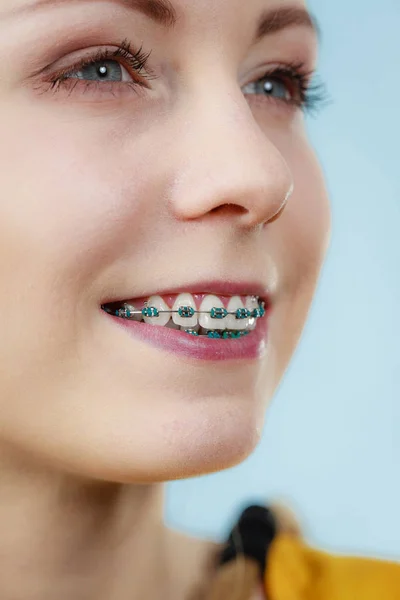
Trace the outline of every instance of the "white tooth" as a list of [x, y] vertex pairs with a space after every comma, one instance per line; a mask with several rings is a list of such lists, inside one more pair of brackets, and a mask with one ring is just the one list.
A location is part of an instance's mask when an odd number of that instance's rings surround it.
[[[177, 311], [180, 307], [185, 306], [191, 307], [196, 311], [197, 309], [195, 301], [191, 293], [183, 293], [179, 294], [174, 303], [172, 309]], [[196, 312], [193, 317], [187, 317], [189, 318], [182, 317], [177, 313], [172, 313], [172, 318], [174, 323], [182, 327], [189, 328], [195, 327], [198, 323], [198, 316]]]
[[[211, 318], [210, 314], [199, 314], [199, 323], [202, 327], [206, 329], [219, 330], [224, 330], [228, 328], [227, 317], [220, 319], [215, 319]], [[213, 307], [220, 308], [224, 308], [223, 303], [219, 297], [214, 295], [206, 295], [203, 300], [199, 309], [201, 311], [205, 311], [209, 312]]]
[[[153, 325], [165, 326], [169, 321], [171, 316], [171, 312], [165, 313], [160, 313], [158, 317], [144, 317], [144, 322]], [[165, 310], [170, 311], [169, 306], [165, 302], [161, 296], [156, 295], [152, 296], [148, 299], [148, 307], [154, 307], [160, 310]]]
[[[137, 306], [135, 307], [134, 305], [126, 303], [124, 306], [131, 311], [137, 311], [141, 309]], [[143, 319], [143, 315], [139, 314], [135, 315], [132, 315], [131, 319], [136, 321], [141, 322]]]
[[[258, 300], [256, 296], [247, 296], [246, 299], [245, 304], [245, 308], [249, 309], [251, 311], [258, 308], [259, 306]], [[250, 331], [254, 330], [257, 324], [257, 319], [253, 317], [249, 319], [248, 318], [249, 327], [248, 325], [248, 330]]]
[[[228, 315], [227, 320], [228, 325], [227, 328], [234, 330], [242, 330], [246, 329], [249, 319], [236, 319], [235, 315]], [[230, 298], [227, 308], [229, 312], [233, 312], [239, 309], [244, 309], [245, 307], [240, 296], [234, 296]]]

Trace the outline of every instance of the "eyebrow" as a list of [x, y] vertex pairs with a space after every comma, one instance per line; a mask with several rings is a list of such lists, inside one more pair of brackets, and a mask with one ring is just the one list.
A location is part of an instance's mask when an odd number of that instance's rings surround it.
[[[166, 27], [171, 28], [175, 25], [178, 19], [177, 13], [173, 6], [169, 0], [111, 0], [115, 3], [141, 12], [157, 23]], [[58, 5], [67, 4], [68, 0], [37, 0], [24, 6], [11, 10], [10, 14], [35, 12], [40, 9]], [[79, 0], [79, 5], [84, 2], [89, 3], [99, 2], [99, 0]]]
[[271, 9], [266, 11], [262, 14], [257, 27], [255, 39], [256, 42], [267, 36], [291, 27], [298, 26], [310, 29], [316, 36], [319, 40], [321, 37], [321, 29], [315, 17], [308, 11], [305, 8], [293, 6], [293, 7], [288, 6], [275, 9]]

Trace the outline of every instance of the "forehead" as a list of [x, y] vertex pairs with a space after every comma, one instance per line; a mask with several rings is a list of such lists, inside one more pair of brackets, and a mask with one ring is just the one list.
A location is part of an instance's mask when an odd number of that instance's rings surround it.
[[319, 26], [305, 7], [305, 0], [139, 0], [0, 0], [0, 19], [5, 27], [8, 19], [13, 19], [38, 15], [60, 9], [70, 9], [76, 11], [90, 6], [101, 17], [103, 9], [109, 20], [110, 8], [118, 8], [138, 11], [166, 28], [178, 28], [177, 33], [187, 30], [193, 32], [198, 31], [201, 37], [207, 32], [214, 33], [217, 37], [225, 28], [244, 32], [251, 28], [255, 31], [254, 41], [258, 41], [265, 36], [293, 26], [300, 26], [319, 36]]
[[276, 10], [278, 12], [282, 9], [293, 10], [305, 8], [305, 0], [170, 0], [171, 4], [179, 15], [188, 17], [186, 21], [195, 24], [197, 20], [202, 21], [206, 21], [211, 25], [221, 25], [224, 23], [236, 23], [240, 22], [242, 26], [245, 26], [247, 21], [253, 22], [255, 15], [260, 15], [266, 12], [272, 13]]
[[99, 6], [113, 3], [125, 5], [148, 5], [151, 10], [161, 12], [165, 11], [165, 6], [167, 11], [175, 12], [180, 15], [189, 14], [208, 14], [209, 17], [220, 15], [242, 15], [258, 9], [262, 10], [286, 7], [304, 7], [306, 3], [305, 0], [0, 0], [0, 14], [17, 13], [21, 11], [44, 7], [68, 5], [74, 5], [78, 7], [89, 2]]

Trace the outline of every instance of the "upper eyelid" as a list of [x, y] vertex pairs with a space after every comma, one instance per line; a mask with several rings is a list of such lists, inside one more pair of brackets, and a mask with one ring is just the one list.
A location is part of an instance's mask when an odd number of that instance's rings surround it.
[[[121, 63], [129, 61], [129, 57], [120, 55], [120, 51], [128, 51], [128, 48], [123, 47], [125, 40], [119, 44], [121, 45], [100, 46], [90, 49], [84, 48], [85, 55], [72, 58], [65, 65], [57, 66], [59, 62], [63, 62], [67, 60], [68, 54], [45, 68], [43, 72], [45, 74], [59, 73], [66, 72], [64, 73], [72, 72], [86, 65], [95, 63], [102, 60], [114, 60]], [[132, 60], [135, 60], [134, 53], [141, 53], [142, 47], [138, 49], [132, 48], [129, 47], [129, 53], [131, 54]], [[80, 49], [76, 51], [72, 52], [72, 56], [81, 51]], [[151, 75], [153, 70], [149, 69]]]

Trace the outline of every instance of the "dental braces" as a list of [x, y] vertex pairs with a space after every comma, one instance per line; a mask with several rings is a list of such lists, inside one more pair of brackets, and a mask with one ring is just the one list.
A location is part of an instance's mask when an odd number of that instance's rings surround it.
[[[126, 303], [123, 308], [120, 308], [115, 311], [103, 305], [102, 308], [106, 312], [115, 316], [133, 320], [135, 316], [141, 316], [155, 318], [159, 317], [162, 313], [175, 313], [184, 318], [190, 318], [197, 314], [209, 314], [212, 319], [222, 319], [229, 315], [234, 315], [236, 319], [240, 320], [248, 318], [262, 318], [265, 314], [265, 302], [259, 303], [259, 308], [252, 310], [241, 308], [234, 311], [228, 311], [227, 309], [219, 307], [214, 307], [209, 311], [203, 311], [195, 310], [190, 306], [182, 306], [177, 310], [162, 310], [152, 306], [148, 307], [148, 302], [146, 301], [142, 310], [132, 310]], [[205, 337], [217, 339], [219, 338], [228, 339], [240, 338], [249, 334], [249, 330], [225, 331], [219, 332], [215, 330], [208, 331]], [[199, 336], [199, 334], [194, 328], [189, 328], [182, 331], [193, 336]]]
[[222, 307], [214, 307], [209, 311], [194, 310], [192, 306], [182, 306], [177, 310], [162, 310], [152, 306], [148, 307], [146, 301], [144, 308], [140, 310], [133, 310], [127, 305], [114, 311], [105, 306], [102, 307], [105, 311], [116, 316], [128, 319], [140, 316], [151, 318], [156, 318], [165, 313], [172, 314], [174, 313], [183, 318], [191, 318], [196, 314], [209, 314], [211, 318], [220, 320], [230, 315], [234, 316], [238, 320], [249, 318], [262, 318], [265, 314], [265, 302], [260, 303], [258, 308], [251, 310], [244, 308], [240, 308], [234, 311], [229, 311]]

